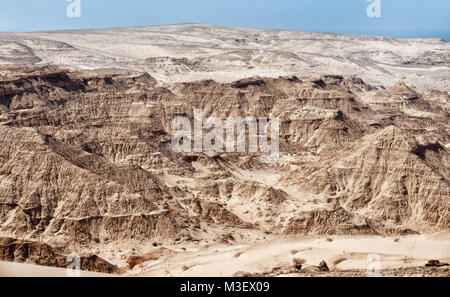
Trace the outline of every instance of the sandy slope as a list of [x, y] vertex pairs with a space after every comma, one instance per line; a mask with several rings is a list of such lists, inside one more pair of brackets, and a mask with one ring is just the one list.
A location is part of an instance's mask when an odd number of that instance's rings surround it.
[[375, 253], [380, 256], [382, 270], [423, 266], [429, 259], [437, 259], [447, 263], [450, 259], [449, 232], [432, 235], [421, 235], [394, 237], [368, 236], [343, 236], [321, 237], [303, 237], [269, 240], [265, 242], [253, 245], [229, 246], [213, 246], [181, 253], [176, 253], [160, 261], [145, 263], [131, 271], [130, 275], [149, 276], [159, 276], [163, 275], [180, 276], [231, 276], [240, 271], [255, 273], [269, 272], [275, 267], [286, 269], [292, 266], [293, 258], [301, 258], [306, 260], [305, 267], [318, 265], [324, 259], [332, 271], [347, 270], [360, 270], [365, 271], [369, 265], [368, 256]]
[[448, 90], [448, 78], [450, 74], [450, 46], [447, 41], [435, 39], [394, 39], [386, 37], [371, 37], [257, 29], [190, 24], [117, 29], [45, 32], [33, 33], [0, 33], [0, 64], [47, 63], [85, 69], [114, 67], [148, 72], [159, 81], [166, 82], [212, 79], [222, 82], [228, 82], [251, 76], [275, 77], [292, 74], [303, 76], [330, 74], [355, 75], [372, 84], [389, 86], [394, 82], [402, 80], [420, 90]]
[[[68, 275], [66, 269], [62, 268], [58, 268], [41, 266], [29, 264], [17, 263], [4, 262], [0, 262], [0, 277], [67, 277]], [[85, 271], [81, 271], [80, 274], [81, 277], [106, 277], [110, 275], [105, 274], [89, 272]]]
[[[207, 246], [180, 251], [174, 250], [157, 260], [142, 263], [122, 276], [185, 276], [189, 277], [208, 276], [232, 276], [239, 272], [254, 273], [270, 273], [274, 268], [279, 270], [274, 275], [283, 276], [303, 276], [320, 274], [315, 268], [322, 260], [326, 261], [331, 271], [324, 275], [346, 275], [352, 273], [364, 276], [370, 263], [370, 259], [379, 256], [381, 272], [381, 276], [398, 274], [415, 276], [430, 275], [422, 266], [431, 259], [438, 259], [442, 262], [450, 262], [450, 232], [431, 235], [419, 235], [392, 237], [370, 236], [342, 236], [320, 237], [316, 236], [276, 239], [268, 239], [264, 242], [250, 245], [223, 245]], [[38, 276], [59, 277], [67, 277], [66, 269], [16, 263], [0, 262], [0, 276], [13, 276], [34, 277]], [[291, 273], [294, 258], [306, 260], [301, 273]], [[109, 275], [82, 271], [81, 277], [100, 277]], [[440, 275], [448, 275], [448, 267], [436, 269]]]

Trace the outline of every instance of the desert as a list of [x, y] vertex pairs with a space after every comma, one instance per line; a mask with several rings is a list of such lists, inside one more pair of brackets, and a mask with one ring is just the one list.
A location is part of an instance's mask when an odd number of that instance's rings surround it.
[[[450, 44], [442, 39], [404, 39], [190, 24], [109, 29], [52, 31], [28, 33], [0, 33], [0, 237], [0, 276], [67, 276], [68, 255], [78, 254], [84, 276], [365, 276], [449, 276], [450, 248]], [[202, 109], [204, 118], [263, 117], [279, 119], [279, 158], [273, 163], [262, 163], [260, 152], [176, 152], [171, 147], [173, 119], [180, 115], [193, 120], [195, 109]]]

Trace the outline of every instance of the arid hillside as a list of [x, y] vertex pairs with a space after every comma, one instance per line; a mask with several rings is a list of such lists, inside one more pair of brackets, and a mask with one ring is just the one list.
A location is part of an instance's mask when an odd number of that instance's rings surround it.
[[[371, 86], [359, 78], [338, 76], [265, 78], [255, 77], [228, 83], [219, 83], [211, 80], [170, 84], [162, 88], [150, 74], [113, 69], [98, 71], [71, 71], [53, 66], [5, 66], [0, 69], [0, 200], [0, 236], [45, 244], [56, 254], [93, 253], [102, 256], [107, 247], [122, 255], [117, 264], [125, 264], [124, 250], [132, 249], [131, 255], [140, 253], [135, 248], [163, 245], [183, 247], [193, 244], [236, 244], [261, 240], [266, 236], [311, 235], [377, 235], [431, 233], [450, 229], [449, 93], [436, 91], [421, 93], [400, 82], [386, 88]], [[171, 121], [178, 115], [192, 116], [194, 107], [203, 109], [205, 117], [280, 117], [280, 157], [276, 163], [262, 164], [258, 153], [175, 153], [171, 147]], [[13, 252], [8, 244], [2, 251], [3, 259], [39, 263], [33, 253]]]
[[183, 82], [212, 79], [218, 82], [230, 82], [254, 76], [273, 77], [293, 75], [302, 76], [337, 75], [356, 76], [375, 86], [389, 86], [395, 82], [401, 81], [421, 91], [449, 91], [450, 63], [450, 43], [440, 39], [395, 39], [388, 37], [375, 37], [247, 28], [243, 27], [227, 27], [197, 24], [174, 25], [113, 29], [101, 29], [22, 33], [0, 33], [0, 64], [50, 64], [79, 69], [116, 68], [148, 72], [160, 82]]
[[[261, 275], [277, 275], [275, 268], [287, 258], [305, 257], [307, 265], [318, 265], [319, 255], [332, 262], [333, 275], [341, 275], [338, 269], [356, 269], [368, 252], [378, 252], [402, 270], [405, 256], [411, 265], [420, 265], [432, 255], [448, 261], [450, 257], [448, 235], [450, 228], [450, 48], [447, 41], [432, 39], [398, 39], [208, 26], [187, 25], [121, 29], [22, 33], [0, 33], [0, 199], [0, 260], [67, 268], [67, 255], [78, 254], [85, 270], [121, 274], [162, 275], [230, 275], [251, 272]], [[203, 118], [279, 118], [279, 158], [273, 163], [261, 162], [262, 153], [240, 153], [176, 152], [171, 145], [175, 132], [171, 122], [182, 115], [193, 121], [195, 108], [203, 110]]]

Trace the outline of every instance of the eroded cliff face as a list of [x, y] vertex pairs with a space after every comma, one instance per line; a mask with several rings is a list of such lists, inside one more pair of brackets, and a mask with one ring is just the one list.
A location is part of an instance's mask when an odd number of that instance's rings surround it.
[[[254, 77], [227, 84], [205, 81], [159, 85], [149, 74], [119, 70], [71, 71], [51, 66], [4, 66], [0, 70], [0, 232], [2, 236], [48, 244], [65, 254], [80, 251], [94, 251], [97, 247], [108, 245], [119, 249], [122, 245], [160, 242], [181, 245], [191, 242], [246, 242], [248, 232], [271, 234], [377, 234], [448, 230], [450, 226], [449, 94], [442, 92], [420, 93], [401, 83], [385, 89], [373, 87], [356, 78], [339, 76], [266, 78]], [[176, 116], [183, 115], [192, 118], [194, 108], [202, 108], [204, 117], [280, 117], [280, 159], [274, 164], [262, 164], [258, 153], [175, 153], [169, 145], [172, 137], [171, 122]]]
[[92, 254], [83, 255], [75, 260], [75, 255], [63, 255], [47, 244], [40, 242], [18, 240], [11, 238], [0, 238], [0, 258], [3, 260], [13, 262], [19, 262], [35, 264], [46, 266], [66, 268], [75, 263], [81, 270], [105, 273], [118, 273], [118, 267]]

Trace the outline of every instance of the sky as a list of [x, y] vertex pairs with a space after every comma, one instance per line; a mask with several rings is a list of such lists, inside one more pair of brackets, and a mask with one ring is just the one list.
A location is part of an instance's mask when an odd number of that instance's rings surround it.
[[80, 2], [80, 17], [68, 17], [66, 10], [71, 3], [66, 0], [0, 0], [0, 31], [38, 31], [72, 29], [110, 28], [187, 23], [198, 23], [231, 26], [242, 26], [273, 29], [289, 29], [314, 32], [323, 32], [395, 37], [399, 38], [422, 37], [435, 37], [450, 40], [450, 0], [371, 0], [381, 2], [381, 17], [368, 18], [367, 7], [372, 4], [369, 0], [127, 0], [70, 0]]

